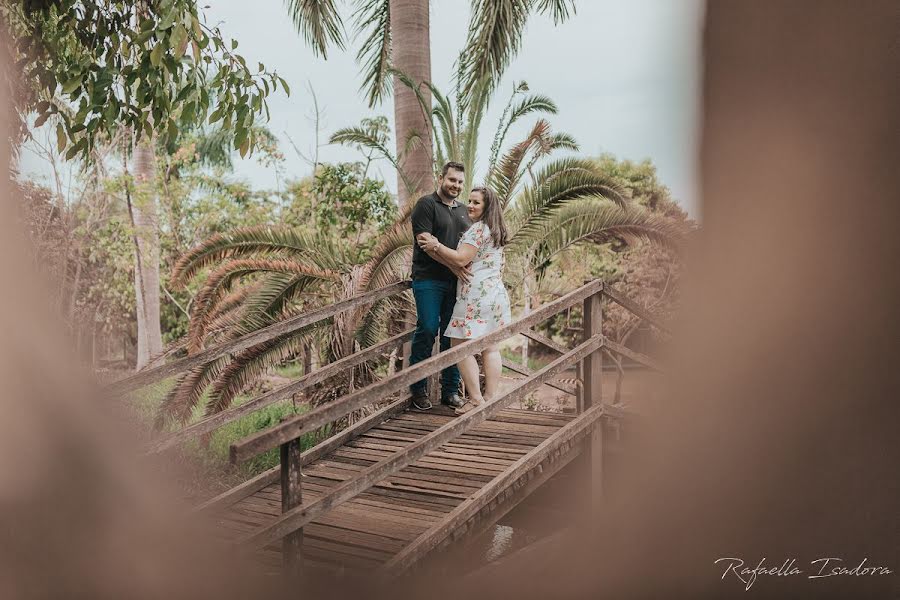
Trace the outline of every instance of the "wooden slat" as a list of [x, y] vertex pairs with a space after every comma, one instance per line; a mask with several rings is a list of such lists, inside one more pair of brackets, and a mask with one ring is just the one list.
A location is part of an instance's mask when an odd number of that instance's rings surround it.
[[653, 314], [611, 286], [606, 286], [603, 292], [604, 294], [630, 312], [634, 314], [666, 334], [672, 334], [666, 326], [662, 324], [658, 316]]
[[208, 433], [236, 419], [274, 403], [288, 398], [297, 393], [343, 372], [352, 367], [372, 359], [403, 344], [413, 334], [413, 328], [387, 340], [327, 365], [316, 371], [303, 376], [293, 382], [274, 389], [242, 404], [207, 417], [196, 423], [153, 441], [147, 450], [147, 454], [159, 452], [187, 439]]
[[[470, 519], [471, 525], [466, 529], [464, 535], [470, 539], [475, 538], [500, 520], [540, 487], [561, 471], [569, 464], [580, 456], [581, 450], [580, 446], [574, 444], [567, 452], [563, 453], [550, 464], [545, 460], [542, 464], [542, 468], [537, 474], [532, 470], [528, 475], [512, 484], [515, 488], [524, 478], [527, 482], [506, 498], [501, 490], [500, 499], [496, 504], [492, 501], [478, 512], [473, 524]], [[458, 541], [461, 537], [454, 537], [454, 541]]]
[[141, 371], [129, 377], [110, 384], [107, 389], [110, 393], [119, 394], [132, 391], [209, 362], [227, 354], [233, 354], [250, 347], [291, 333], [301, 328], [348, 310], [403, 292], [410, 287], [410, 281], [401, 281], [325, 307], [308, 312], [264, 328], [241, 337], [178, 360]]
[[[386, 407], [322, 442], [304, 452], [301, 457], [301, 464], [306, 465], [326, 455], [347, 442], [375, 427], [386, 419], [403, 410], [408, 406], [411, 396], [407, 394], [404, 398], [399, 399]], [[216, 510], [240, 500], [277, 481], [280, 476], [280, 467], [274, 467], [251, 479], [246, 482], [211, 499], [198, 506], [195, 510], [200, 511], [211, 509]]]
[[603, 414], [603, 405], [598, 405], [588, 409], [585, 413], [556, 432], [533, 451], [519, 460], [486, 486], [464, 501], [443, 520], [429, 529], [384, 565], [385, 575], [393, 577], [399, 574], [437, 546], [444, 538], [484, 507], [509, 485], [546, 459], [550, 452], [595, 426]]
[[430, 374], [457, 363], [462, 359], [502, 340], [520, 330], [535, 325], [604, 288], [600, 280], [587, 284], [553, 302], [547, 304], [526, 317], [479, 338], [465, 342], [447, 351], [405, 369], [390, 379], [380, 381], [309, 412], [292, 418], [270, 429], [248, 437], [231, 445], [230, 456], [232, 462], [240, 462], [337, 419], [380, 398], [405, 388]]
[[[348, 506], [356, 506], [376, 514], [387, 512], [401, 515], [409, 519], [414, 519], [424, 522], [432, 522], [440, 519], [448, 510], [434, 510], [412, 505], [412, 504], [403, 500], [384, 496], [380, 496], [369, 491], [356, 497], [347, 503]], [[271, 517], [277, 517], [280, 513], [277, 496], [279, 492], [274, 489], [268, 488], [259, 492], [252, 497], [253, 500], [260, 500], [271, 505]], [[333, 486], [323, 485], [317, 478], [304, 477], [304, 488], [312, 491], [313, 495], [320, 495], [330, 490]]]
[[287, 512], [274, 523], [260, 530], [243, 541], [253, 547], [262, 547], [295, 530], [389, 476], [394, 474], [469, 429], [481, 423], [510, 403], [519, 399], [537, 388], [546, 380], [556, 375], [569, 365], [601, 347], [603, 343], [603, 336], [595, 336], [551, 363], [496, 401], [482, 405], [426, 435], [403, 450], [364, 470], [360, 475], [342, 483], [329, 494], [312, 502]]

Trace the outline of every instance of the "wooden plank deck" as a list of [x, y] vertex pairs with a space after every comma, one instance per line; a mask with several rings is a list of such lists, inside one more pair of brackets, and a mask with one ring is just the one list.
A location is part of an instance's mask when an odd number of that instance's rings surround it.
[[[386, 562], [480, 489], [574, 418], [572, 415], [505, 409], [493, 418], [479, 425], [304, 527], [303, 549], [304, 561], [308, 566], [342, 570], [371, 570]], [[400, 450], [456, 417], [448, 408], [436, 406], [429, 412], [404, 412], [380, 424], [320, 459], [303, 466], [303, 503], [311, 502], [374, 463]], [[218, 516], [219, 530], [226, 539], [238, 539], [274, 521], [281, 513], [281, 493], [279, 483], [274, 483], [223, 510]], [[281, 546], [279, 542], [266, 547], [260, 555], [265, 564], [281, 569]]]

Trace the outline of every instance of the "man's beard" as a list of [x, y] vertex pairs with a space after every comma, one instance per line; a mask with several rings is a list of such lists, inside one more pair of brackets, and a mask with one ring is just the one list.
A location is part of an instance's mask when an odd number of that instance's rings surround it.
[[458, 197], [459, 196], [459, 192], [453, 193], [450, 189], [446, 187], [442, 187], [442, 191], [445, 196], [449, 198], [454, 199]]

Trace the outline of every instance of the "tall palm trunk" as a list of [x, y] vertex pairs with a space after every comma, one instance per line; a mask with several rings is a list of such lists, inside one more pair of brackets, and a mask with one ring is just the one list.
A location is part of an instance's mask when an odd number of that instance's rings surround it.
[[[414, 92], [400, 82], [395, 75], [394, 82], [395, 137], [398, 156], [402, 155], [401, 167], [412, 190], [408, 189], [402, 177], [398, 173], [398, 190], [399, 204], [402, 209], [420, 194], [432, 191], [434, 176], [432, 153], [432, 135], [430, 123]], [[429, 0], [390, 0], [390, 15], [392, 38], [392, 65], [418, 84], [431, 81]], [[421, 92], [430, 111], [431, 93], [427, 86], [421, 86]], [[410, 150], [410, 140], [417, 135], [420, 141], [413, 143]]]
[[135, 146], [133, 154], [133, 169], [135, 181], [135, 197], [131, 207], [134, 231], [135, 249], [135, 288], [137, 311], [137, 369], [146, 366], [152, 358], [161, 354], [162, 348], [160, 321], [160, 248], [157, 203], [155, 184], [156, 171], [155, 158], [152, 142], [145, 138]]

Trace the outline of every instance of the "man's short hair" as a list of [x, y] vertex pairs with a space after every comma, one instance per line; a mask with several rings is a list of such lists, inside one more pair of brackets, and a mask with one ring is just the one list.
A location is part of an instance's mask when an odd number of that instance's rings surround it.
[[464, 173], [465, 171], [464, 165], [461, 163], [452, 161], [446, 163], [442, 168], [441, 172], [441, 176], [444, 177], [450, 169], [453, 169]]

